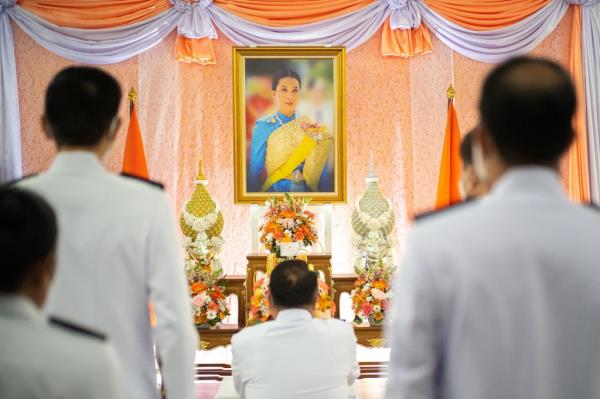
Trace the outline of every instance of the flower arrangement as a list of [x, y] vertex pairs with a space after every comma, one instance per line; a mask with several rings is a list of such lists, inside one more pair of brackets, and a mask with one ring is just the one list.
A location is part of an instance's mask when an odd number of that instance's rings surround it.
[[304, 246], [309, 246], [317, 243], [317, 234], [314, 222], [314, 214], [305, 209], [306, 205], [310, 200], [308, 199], [295, 199], [286, 193], [284, 199], [280, 201], [274, 198], [265, 204], [269, 207], [264, 216], [265, 221], [260, 228], [260, 240], [264, 247], [271, 253], [276, 253], [280, 258], [280, 243], [299, 242]]
[[315, 140], [322, 140], [327, 130], [325, 127], [317, 122], [311, 121], [304, 121], [299, 125], [305, 133]]
[[210, 238], [204, 233], [198, 233], [195, 239], [187, 238], [185, 242], [186, 255], [185, 262], [185, 269], [188, 282], [195, 324], [202, 327], [217, 327], [229, 313], [222, 283], [224, 276], [219, 256], [220, 248], [223, 242], [221, 238], [216, 236]]
[[367, 320], [372, 324], [379, 324], [383, 321], [386, 312], [389, 308], [392, 296], [390, 281], [394, 268], [389, 266], [381, 260], [379, 262], [368, 264], [363, 267], [356, 267], [356, 271], [359, 276], [355, 283], [355, 287], [351, 293], [352, 301], [352, 305], [355, 315], [354, 323], [361, 324]]
[[[266, 275], [254, 283], [253, 290], [253, 294], [250, 303], [249, 312], [248, 325], [255, 325], [269, 320], [271, 305], [269, 301], [269, 276]], [[335, 304], [329, 293], [330, 291], [329, 286], [320, 277], [318, 280], [318, 296], [312, 316], [323, 319], [328, 319], [333, 317], [336, 309]]]

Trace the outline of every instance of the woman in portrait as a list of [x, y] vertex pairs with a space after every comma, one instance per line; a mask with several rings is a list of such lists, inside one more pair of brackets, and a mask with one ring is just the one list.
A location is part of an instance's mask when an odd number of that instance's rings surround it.
[[283, 69], [274, 74], [272, 81], [272, 91], [276, 112], [257, 120], [252, 135], [248, 176], [248, 192], [302, 192], [319, 191], [319, 185], [329, 153], [333, 138], [327, 130], [307, 117], [297, 117], [296, 112], [301, 92], [301, 79], [293, 69]]

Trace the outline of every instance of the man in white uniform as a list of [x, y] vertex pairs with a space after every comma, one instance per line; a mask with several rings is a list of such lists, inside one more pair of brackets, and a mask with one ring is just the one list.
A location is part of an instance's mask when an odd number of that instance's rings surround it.
[[112, 145], [120, 120], [116, 117], [122, 92], [114, 78], [95, 68], [76, 67], [63, 70], [53, 79], [47, 91], [43, 124], [47, 134], [56, 144], [58, 153], [47, 173], [23, 180], [20, 185], [40, 193], [55, 208], [61, 233], [57, 254], [58, 264], [57, 275], [45, 310], [47, 314], [71, 320], [105, 333], [116, 347], [128, 389], [127, 398], [151, 399], [158, 397], [153, 349], [153, 332], [149, 321], [148, 302], [153, 303], [157, 321], [155, 332], [157, 352], [162, 362], [162, 375], [169, 397], [175, 399], [190, 399], [194, 397], [194, 360], [197, 338], [193, 325], [175, 219], [167, 198], [161, 189], [148, 183], [114, 175], [108, 172], [99, 161]]
[[274, 269], [270, 277], [270, 302], [275, 311], [271, 311], [275, 319], [256, 326], [246, 328], [232, 337], [232, 370], [235, 388], [244, 399], [275, 399], [298, 398], [325, 399], [347, 399], [350, 392], [349, 388], [360, 373], [356, 359], [356, 339], [351, 324], [334, 319], [328, 320], [314, 319], [311, 314], [318, 294], [316, 273], [309, 270], [305, 262], [298, 260], [284, 261]]
[[0, 191], [0, 252], [2, 256], [2, 265], [0, 269], [0, 399], [73, 399], [80, 398], [115, 399], [126, 398], [114, 350], [101, 335], [64, 321], [48, 323], [39, 309], [43, 304], [55, 270], [55, 251], [57, 235], [57, 227], [54, 212], [44, 200], [35, 194], [14, 188], [2, 187]]
[[572, 119], [575, 108], [575, 91], [568, 75], [561, 67], [549, 61], [519, 57], [497, 67], [485, 80], [480, 103], [481, 127], [475, 136], [473, 154], [478, 174], [491, 182], [492, 190], [488, 196], [418, 222], [409, 239], [405, 259], [398, 271], [390, 330], [391, 360], [386, 398], [411, 399], [537, 399], [600, 398], [600, 346], [598, 340], [600, 325], [600, 213], [587, 207], [570, 203], [562, 187], [558, 170], [559, 161], [573, 140]]

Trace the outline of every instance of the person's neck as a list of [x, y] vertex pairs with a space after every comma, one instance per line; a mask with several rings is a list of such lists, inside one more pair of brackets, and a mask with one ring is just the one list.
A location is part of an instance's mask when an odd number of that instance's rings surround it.
[[45, 302], [46, 298], [46, 292], [39, 287], [33, 284], [24, 284], [16, 294], [20, 296], [28, 299], [32, 301], [36, 307], [36, 308], [41, 309]]
[[278, 110], [279, 113], [288, 118], [291, 118], [295, 113], [295, 111], [293, 111], [290, 113], [289, 114], [280, 110], [279, 112]]
[[296, 307], [287, 307], [285, 308], [273, 306], [271, 310], [271, 316], [275, 319], [276, 319], [278, 314], [281, 312], [288, 310], [305, 310], [312, 314], [314, 310], [315, 306], [313, 303], [312, 305], [308, 305]]
[[546, 168], [555, 172], [559, 173], [560, 169], [559, 162], [558, 160], [554, 162], [544, 163], [511, 163], [497, 162], [490, 167], [488, 163], [488, 178], [489, 186], [492, 187], [498, 182], [498, 180], [507, 173], [516, 168], [523, 167], [529, 167], [527, 166]]
[[94, 154], [99, 160], [102, 159], [106, 151], [106, 149], [103, 145], [99, 144], [95, 146], [81, 146], [65, 145], [61, 145], [57, 147], [57, 153], [81, 152], [86, 152]]

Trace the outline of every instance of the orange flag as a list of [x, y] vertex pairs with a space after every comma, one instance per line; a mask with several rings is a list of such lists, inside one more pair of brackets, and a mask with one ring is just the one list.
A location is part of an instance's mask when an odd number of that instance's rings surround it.
[[122, 172], [125, 174], [132, 175], [146, 179], [149, 177], [147, 167], [143, 142], [138, 120], [137, 115], [136, 98], [136, 94], [133, 88], [132, 88], [129, 94], [131, 114], [128, 128], [124, 155]]
[[[136, 97], [136, 91], [132, 88], [129, 93], [130, 107], [130, 119], [127, 133], [122, 171], [124, 174], [136, 176], [141, 178], [148, 179], [148, 173], [142, 137], [137, 116]], [[156, 326], [156, 318], [153, 305], [150, 302], [148, 305], [150, 322], [152, 326]]]
[[449, 101], [442, 157], [441, 161], [435, 206], [435, 209], [443, 208], [462, 201], [459, 189], [459, 181], [462, 169], [462, 161], [460, 155], [460, 148], [461, 136], [457, 117], [453, 102], [455, 93], [454, 89], [451, 85], [448, 91], [448, 97]]

